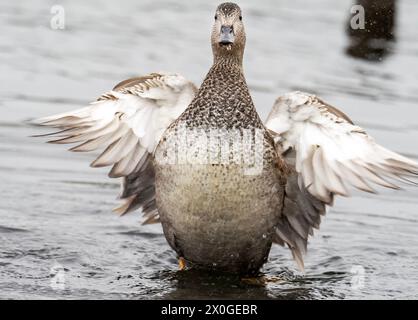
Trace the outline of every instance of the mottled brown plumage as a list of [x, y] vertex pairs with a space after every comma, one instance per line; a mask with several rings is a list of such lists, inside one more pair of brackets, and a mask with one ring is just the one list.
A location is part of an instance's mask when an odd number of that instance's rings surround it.
[[272, 243], [288, 246], [299, 267], [303, 271], [308, 239], [319, 226], [327, 205], [332, 205], [335, 195], [349, 196], [349, 186], [368, 192], [374, 192], [371, 183], [397, 190], [397, 181], [407, 182], [418, 175], [418, 164], [377, 144], [363, 129], [355, 125], [344, 113], [313, 95], [300, 92], [287, 93], [277, 99], [265, 123], [261, 121], [254, 106], [244, 76], [242, 64], [246, 38], [240, 8], [234, 3], [224, 3], [217, 7], [211, 37], [213, 64], [199, 89], [181, 75], [172, 73], [155, 73], [122, 81], [87, 107], [40, 119], [38, 123], [61, 129], [49, 135], [56, 137], [53, 143], [77, 143], [70, 151], [82, 152], [105, 149], [91, 165], [95, 167], [112, 166], [108, 177], [122, 178], [122, 191], [119, 197], [125, 201], [116, 211], [121, 214], [140, 208], [146, 217], [144, 223], [161, 222], [167, 241], [180, 257], [180, 267], [190, 266], [246, 274], [255, 274], [267, 259]]
[[[175, 152], [171, 136], [177, 134], [179, 130], [186, 130], [180, 126], [186, 124], [186, 129], [203, 128], [202, 134], [209, 134], [209, 128], [248, 130], [258, 129], [263, 133], [264, 148], [259, 156], [263, 159], [262, 173], [257, 175], [245, 175], [243, 164], [228, 164], [186, 165], [182, 164], [168, 165], [155, 165], [156, 177], [157, 205], [166, 238], [175, 251], [193, 266], [243, 273], [256, 273], [267, 258], [275, 233], [275, 226], [279, 222], [284, 194], [285, 180], [282, 173], [286, 168], [285, 163], [278, 158], [272, 138], [265, 128], [254, 107], [244, 76], [242, 66], [242, 57], [245, 41], [245, 36], [240, 17], [241, 13], [237, 5], [225, 4], [218, 7], [215, 24], [212, 35], [212, 46], [214, 54], [214, 62], [193, 101], [180, 117], [171, 125], [164, 135], [163, 140], [157, 148], [156, 154]], [[235, 42], [228, 48], [218, 43], [219, 24], [226, 22], [234, 26]]]

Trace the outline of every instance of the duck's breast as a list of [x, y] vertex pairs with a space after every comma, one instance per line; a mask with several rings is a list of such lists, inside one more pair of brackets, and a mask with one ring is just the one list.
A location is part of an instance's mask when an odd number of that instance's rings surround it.
[[[213, 132], [203, 131], [191, 134], [188, 129], [171, 128], [165, 135], [156, 152], [155, 166], [156, 170], [156, 186], [157, 204], [165, 235], [169, 243], [179, 255], [199, 266], [246, 272], [253, 269], [257, 271], [267, 257], [271, 245], [274, 228], [280, 215], [283, 193], [283, 189], [272, 143], [265, 133], [261, 131], [261, 148], [240, 145], [233, 150], [229, 149], [229, 156], [219, 156], [222, 152], [216, 154], [217, 142], [210, 143], [208, 136], [213, 136]], [[188, 137], [185, 149], [181, 149], [181, 134]], [[239, 162], [235, 157], [237, 152], [244, 154]], [[196, 146], [204, 145], [209, 145], [200, 152]]]

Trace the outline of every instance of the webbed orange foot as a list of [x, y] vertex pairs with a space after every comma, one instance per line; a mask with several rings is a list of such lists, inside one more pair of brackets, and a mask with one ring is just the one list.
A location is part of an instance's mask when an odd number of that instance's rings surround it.
[[186, 268], [186, 262], [184, 258], [183, 257], [179, 257], [178, 262], [180, 272], [181, 271], [185, 270]]

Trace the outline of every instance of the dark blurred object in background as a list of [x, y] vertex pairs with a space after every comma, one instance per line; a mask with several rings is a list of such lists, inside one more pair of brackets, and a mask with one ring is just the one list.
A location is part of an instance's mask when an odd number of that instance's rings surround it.
[[350, 40], [349, 46], [346, 51], [350, 56], [371, 61], [382, 61], [385, 56], [390, 52], [395, 39], [394, 31], [396, 19], [396, 0], [358, 0], [352, 5], [360, 5], [364, 8], [365, 16], [365, 29], [353, 29], [351, 25], [351, 21], [357, 14], [352, 12], [348, 21], [347, 30]]

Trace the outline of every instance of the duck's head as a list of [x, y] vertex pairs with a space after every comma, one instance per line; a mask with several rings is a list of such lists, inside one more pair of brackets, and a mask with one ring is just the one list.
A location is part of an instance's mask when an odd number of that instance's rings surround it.
[[218, 6], [215, 13], [211, 38], [213, 53], [215, 58], [223, 56], [235, 56], [239, 59], [242, 60], [243, 53], [245, 45], [246, 37], [243, 23], [241, 10], [239, 6], [234, 3], [226, 2], [228, 3], [223, 3]]

